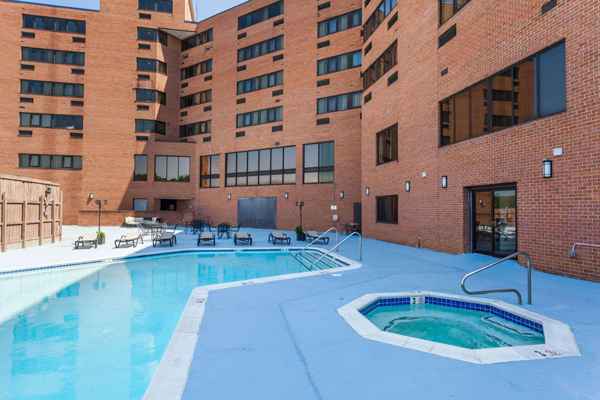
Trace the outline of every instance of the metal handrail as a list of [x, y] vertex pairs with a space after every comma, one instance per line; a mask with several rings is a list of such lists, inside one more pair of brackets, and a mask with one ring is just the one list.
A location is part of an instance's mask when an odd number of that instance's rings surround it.
[[311, 267], [315, 265], [317, 263], [322, 259], [328, 255], [335, 249], [336, 249], [342, 244], [353, 236], [358, 234], [359, 238], [359, 261], [362, 261], [362, 236], [357, 232], [353, 232], [353, 233], [348, 236], [348, 237], [331, 249], [326, 253], [314, 262], [311, 265]]
[[600, 245], [585, 244], [581, 243], [577, 243], [573, 245], [572, 250], [573, 251], [569, 252], [569, 257], [571, 258], [575, 258], [576, 256], [576, 252], [575, 250], [576, 246], [592, 247], [596, 248], [600, 248]]
[[336, 232], [336, 247], [338, 243], [338, 241], [339, 233], [337, 229], [333, 227], [329, 229], [324, 233], [322, 234], [316, 239], [303, 248], [297, 253], [299, 253], [303, 251], [314, 244], [314, 243], [320, 239], [328, 233], [333, 230], [337, 231]]
[[527, 259], [527, 278], [528, 300], [528, 304], [532, 304], [531, 283], [531, 260], [528, 254], [524, 252], [518, 252], [516, 253], [497, 261], [487, 265], [464, 276], [461, 282], [462, 289], [466, 294], [471, 295], [487, 294], [491, 293], [512, 292], [516, 293], [518, 297], [518, 304], [522, 306], [522, 297], [519, 291], [515, 289], [501, 289], [497, 290], [477, 291], [472, 292], [468, 291], [465, 287], [465, 282], [467, 278], [491, 267], [501, 263], [508, 260], [518, 257], [520, 255], [524, 255]]

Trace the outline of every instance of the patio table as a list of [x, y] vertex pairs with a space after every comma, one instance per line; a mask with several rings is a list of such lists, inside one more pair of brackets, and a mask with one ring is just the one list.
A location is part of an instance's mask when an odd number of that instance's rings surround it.
[[221, 239], [225, 234], [227, 239], [230, 239], [231, 233], [231, 225], [228, 223], [222, 223], [218, 225], [218, 238]]

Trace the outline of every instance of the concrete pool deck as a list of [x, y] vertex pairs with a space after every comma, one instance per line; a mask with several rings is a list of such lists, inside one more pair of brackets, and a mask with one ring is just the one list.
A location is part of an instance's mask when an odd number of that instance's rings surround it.
[[[456, 256], [365, 239], [363, 243], [363, 267], [337, 275], [329, 274], [212, 291], [207, 302], [183, 398], [280, 400], [311, 399], [397, 399], [402, 398], [447, 399], [600, 399], [600, 285], [533, 271], [533, 305], [523, 308], [570, 324], [581, 353], [581, 357], [573, 357], [488, 365], [476, 365], [362, 339], [337, 312], [338, 308], [365, 294], [425, 290], [461, 295], [460, 282], [463, 275], [494, 260], [489, 257], [471, 254]], [[132, 249], [114, 249], [113, 240], [129, 230], [122, 228], [102, 228], [107, 234], [107, 245], [88, 250], [72, 250], [75, 238], [84, 233], [95, 232], [94, 228], [65, 227], [62, 243], [0, 254], [0, 269], [195, 248], [195, 235], [178, 234], [178, 245], [153, 248], [148, 244]], [[526, 293], [526, 270], [511, 261], [472, 277], [468, 284], [472, 290], [513, 287]], [[340, 255], [358, 262], [358, 238], [352, 238], [341, 248]], [[255, 241], [253, 247], [274, 247], [267, 243], [268, 231], [249, 230]], [[510, 294], [478, 296], [516, 304], [516, 295]], [[233, 248], [231, 240], [217, 240], [217, 248]], [[293, 248], [302, 245], [292, 239]]]

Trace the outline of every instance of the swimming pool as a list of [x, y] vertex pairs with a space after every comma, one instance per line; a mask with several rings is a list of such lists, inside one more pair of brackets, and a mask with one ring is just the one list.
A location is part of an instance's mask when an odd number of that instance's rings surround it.
[[285, 251], [238, 251], [234, 252], [192, 252], [128, 259], [119, 262], [92, 264], [88, 267], [53, 269], [40, 272], [0, 275], [0, 399], [16, 399], [141, 399], [157, 368], [193, 289], [201, 286], [307, 272], [306, 268], [301, 265]]

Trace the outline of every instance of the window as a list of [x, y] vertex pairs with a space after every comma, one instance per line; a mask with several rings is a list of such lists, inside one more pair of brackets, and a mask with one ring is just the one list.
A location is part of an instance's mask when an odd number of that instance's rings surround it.
[[166, 46], [168, 42], [167, 39], [167, 34], [156, 29], [149, 28], [137, 27], [138, 35], [137, 40], [149, 41], [154, 42], [159, 42]]
[[304, 145], [304, 176], [303, 180], [305, 184], [312, 183], [330, 183], [334, 182], [334, 142], [325, 142], [321, 143]]
[[209, 28], [209, 30], [202, 32], [191, 37], [186, 39], [183, 39], [181, 43], [181, 51], [185, 51], [211, 41], [213, 40], [213, 30]]
[[440, 25], [442, 25], [456, 13], [465, 5], [471, 0], [439, 0], [440, 8]]
[[58, 64], [62, 64], [84, 66], [85, 64], [85, 53], [81, 52], [71, 52], [67, 51], [22, 47], [22, 60], [24, 61], [41, 62]]
[[191, 124], [180, 126], [180, 138], [202, 134], [211, 133], [211, 120], [203, 121]]
[[220, 187], [220, 155], [212, 155], [210, 156], [204, 156], [200, 157], [200, 188], [216, 188]]
[[274, 3], [238, 18], [238, 30], [241, 30], [251, 26], [267, 20], [283, 14], [284, 12], [284, 1], [279, 1]]
[[177, 200], [171, 199], [161, 199], [160, 208], [161, 211], [176, 211], [177, 209]]
[[212, 89], [209, 90], [190, 95], [186, 96], [180, 98], [180, 109], [181, 109], [201, 104], [207, 103], [212, 101]]
[[134, 174], [133, 181], [147, 181], [148, 163], [147, 159], [148, 159], [147, 155], [134, 155]]
[[148, 89], [136, 89], [136, 102], [157, 103], [164, 105], [166, 105], [166, 94], [162, 92], [156, 90]]
[[166, 134], [166, 125], [164, 122], [152, 120], [136, 119], [135, 122], [135, 132], [152, 133], [162, 134]]
[[377, 140], [377, 165], [383, 164], [392, 161], [398, 160], [398, 125], [396, 124], [376, 134]]
[[366, 90], [382, 77], [392, 68], [397, 65], [398, 61], [397, 52], [397, 41], [396, 41], [367, 69], [366, 69], [363, 75], [364, 85], [364, 89]]
[[212, 59], [205, 61], [185, 68], [181, 69], [181, 80], [183, 80], [212, 71]]
[[239, 95], [260, 90], [272, 87], [277, 86], [283, 85], [283, 71], [280, 71], [272, 73], [253, 78], [238, 82], [238, 86], [237, 93]]
[[138, 3], [139, 4], [138, 9], [141, 10], [145, 10], [162, 12], [171, 13], [173, 12], [173, 2], [168, 0], [139, 0]]
[[362, 103], [362, 92], [355, 92], [353, 93], [343, 94], [341, 95], [318, 99], [317, 102], [317, 114], [323, 114], [338, 111], [342, 111], [356, 108], [360, 108]]
[[39, 81], [21, 80], [21, 94], [34, 94], [54, 96], [76, 97], [80, 98], [84, 98], [84, 85], [80, 84], [63, 83]]
[[136, 211], [148, 211], [148, 199], [133, 199], [133, 210]]
[[81, 34], [86, 34], [86, 21], [72, 20], [57, 18], [27, 15], [23, 15], [23, 28], [35, 29], [39, 29], [60, 32], [67, 32]]
[[42, 114], [20, 113], [20, 126], [27, 127], [57, 128], [64, 129], [72, 129], [79, 130], [83, 129], [83, 116], [62, 115], [46, 114]]
[[443, 146], [506, 128], [518, 124], [566, 111], [566, 66], [565, 43], [562, 42], [531, 57], [445, 100], [440, 103], [441, 132], [440, 145]]
[[268, 109], [251, 112], [237, 115], [237, 128], [238, 128], [263, 124], [280, 121], [282, 120], [283, 107], [277, 107]]
[[379, 196], [376, 198], [377, 204], [377, 222], [398, 224], [398, 195], [392, 195], [390, 196]]
[[396, 6], [398, 1], [396, 0], [382, 0], [380, 4], [377, 8], [369, 18], [364, 25], [364, 43], [368, 40], [377, 28], [382, 24], [385, 19]]
[[246, 47], [238, 50], [238, 63], [242, 62], [274, 52], [278, 51], [283, 49], [284, 45], [283, 35]]
[[267, 149], [234, 153], [227, 154], [226, 159], [226, 187], [239, 186], [274, 185], [287, 184], [295, 184], [296, 174], [296, 146], [290, 146], [288, 147]]
[[362, 51], [355, 51], [357, 52], [348, 53], [321, 60], [318, 61], [318, 76], [320, 76], [357, 67], [362, 65]]
[[167, 73], [167, 64], [158, 60], [141, 58], [137, 58], [137, 71], [142, 71], [157, 72], [166, 75]]
[[335, 17], [331, 19], [325, 21], [319, 22], [318, 27], [318, 37], [320, 38], [332, 34], [359, 26], [362, 24], [362, 10], [357, 10], [346, 14]]
[[161, 181], [176, 182], [190, 182], [190, 157], [164, 156], [155, 156], [155, 181], [157, 182]]
[[67, 169], [82, 170], [82, 156], [71, 156], [49, 155], [25, 154], [19, 154], [19, 168], [29, 168], [52, 169]]

